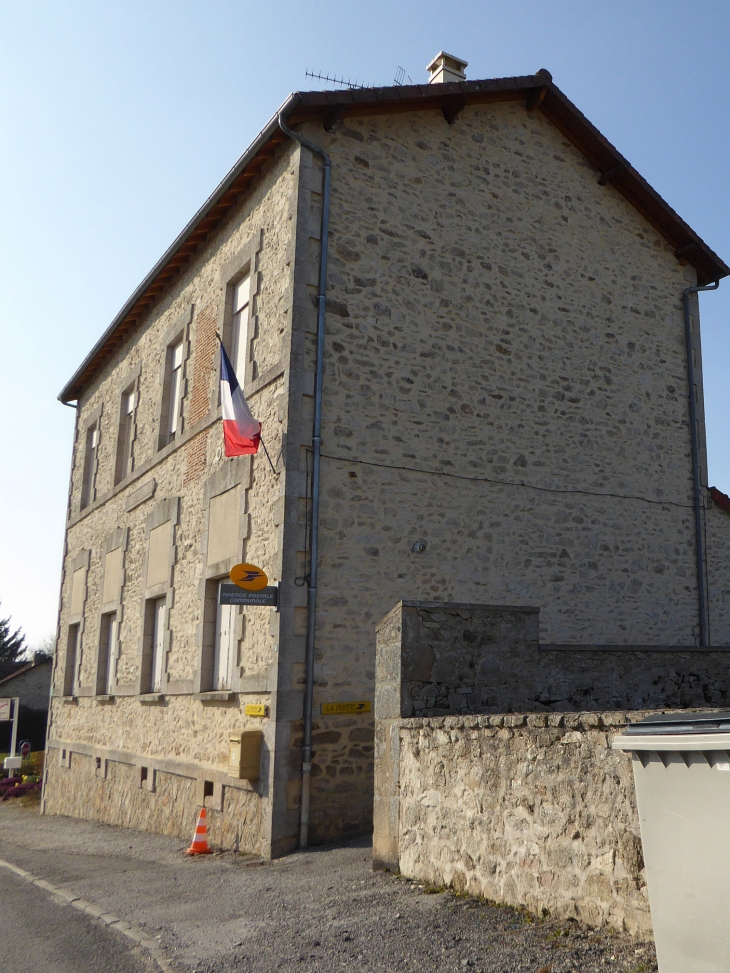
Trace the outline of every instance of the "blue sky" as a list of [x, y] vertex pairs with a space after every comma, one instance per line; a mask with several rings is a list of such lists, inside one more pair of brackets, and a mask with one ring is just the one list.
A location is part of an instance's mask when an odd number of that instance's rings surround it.
[[[55, 631], [74, 412], [56, 402], [57, 393], [142, 278], [290, 91], [320, 86], [305, 77], [306, 69], [334, 72], [371, 84], [391, 84], [399, 65], [418, 83], [426, 80], [425, 65], [440, 48], [468, 60], [470, 79], [552, 71], [554, 80], [719, 255], [730, 262], [730, 195], [726, 186], [730, 146], [730, 110], [727, 97], [730, 5], [724, 0], [512, 0], [508, 3], [320, 0], [258, 4], [228, 0], [138, 0], [5, 3], [0, 4], [0, 226], [1, 335], [0, 376], [0, 617], [10, 614], [34, 645]], [[725, 427], [730, 408], [730, 336], [730, 279], [701, 300], [710, 482], [730, 493], [730, 451]]]

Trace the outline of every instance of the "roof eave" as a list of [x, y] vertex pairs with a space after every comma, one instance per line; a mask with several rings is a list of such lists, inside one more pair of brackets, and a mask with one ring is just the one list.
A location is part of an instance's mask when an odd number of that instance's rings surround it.
[[[535, 75], [449, 83], [317, 92], [298, 92], [290, 95], [140, 284], [77, 369], [58, 397], [64, 404], [78, 399], [88, 381], [101, 366], [102, 352], [111, 353], [115, 341], [121, 344], [128, 333], [121, 327], [127, 319], [128, 331], [138, 318], [130, 317], [138, 303], [141, 317], [200, 244], [190, 240], [202, 234], [201, 244], [214, 227], [203, 231], [206, 222], [224, 218], [227, 204], [220, 202], [242, 177], [251, 178], [245, 173], [270, 141], [277, 145], [277, 133], [285, 140], [277, 122], [280, 113], [292, 124], [318, 119], [331, 122], [351, 116], [441, 109], [447, 117], [456, 115], [465, 105], [526, 100], [528, 110], [538, 109], [603, 174], [612, 172], [610, 182], [674, 248], [677, 257], [696, 268], [700, 286], [730, 276], [730, 269], [679, 216], [552, 81], [548, 72], [542, 71]], [[217, 206], [224, 211], [214, 218], [212, 214]], [[168, 280], [158, 280], [166, 270]], [[187, 246], [191, 253], [180, 254]], [[179, 264], [169, 269], [176, 259]]]
[[280, 131], [278, 121], [279, 113], [287, 117], [298, 102], [298, 94], [292, 93], [260, 132], [210, 196], [183, 229], [136, 289], [71, 377], [58, 396], [58, 400], [65, 404], [71, 401], [77, 400], [82, 391], [81, 381], [84, 374], [127, 316], [157, 277], [194, 231], [272, 137], [276, 131]]

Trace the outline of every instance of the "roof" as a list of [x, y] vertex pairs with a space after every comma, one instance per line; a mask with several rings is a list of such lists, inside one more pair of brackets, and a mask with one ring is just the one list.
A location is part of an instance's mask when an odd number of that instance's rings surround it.
[[730, 275], [730, 269], [560, 90], [545, 69], [533, 75], [477, 81], [295, 93], [290, 95], [134, 292], [58, 396], [63, 403], [76, 400], [88, 384], [120, 346], [156, 300], [241, 198], [266, 162], [288, 138], [277, 125], [280, 113], [290, 125], [319, 119], [328, 131], [337, 120], [348, 117], [430, 110], [442, 111], [448, 122], [453, 122], [465, 106], [523, 100], [528, 111], [539, 110], [601, 173], [600, 184], [611, 183], [673, 247], [677, 258], [695, 267], [700, 286]]
[[[53, 657], [49, 655], [37, 660], [21, 660], [16, 663], [6, 664], [6, 666], [0, 667], [0, 685], [7, 683], [31, 670], [47, 665], [53, 661]], [[11, 670], [9, 666], [16, 667]]]
[[4, 682], [7, 679], [11, 678], [19, 672], [24, 670], [32, 664], [26, 659], [16, 661], [0, 663], [0, 683]]
[[710, 487], [709, 490], [710, 496], [717, 505], [728, 512], [730, 512], [730, 497], [726, 494], [715, 487]]

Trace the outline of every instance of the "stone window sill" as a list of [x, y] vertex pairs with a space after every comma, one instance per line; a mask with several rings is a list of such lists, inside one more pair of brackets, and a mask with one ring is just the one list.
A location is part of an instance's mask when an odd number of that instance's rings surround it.
[[138, 699], [141, 704], [146, 705], [163, 704], [165, 700], [163, 693], [148, 693], [139, 695]]
[[210, 692], [195, 693], [195, 698], [204, 703], [209, 703], [228, 702], [234, 699], [235, 695], [232, 691], [212, 691]]
[[78, 697], [74, 696], [63, 696], [59, 698], [63, 705], [78, 705]]
[[106, 694], [99, 694], [94, 697], [95, 701], [100, 704], [107, 704], [115, 702], [115, 696]]

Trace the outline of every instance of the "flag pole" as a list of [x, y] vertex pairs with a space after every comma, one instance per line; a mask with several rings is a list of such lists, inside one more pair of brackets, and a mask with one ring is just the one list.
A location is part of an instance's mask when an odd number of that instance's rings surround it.
[[262, 437], [259, 435], [260, 442], [263, 447], [265, 453], [273, 473], [278, 477], [279, 473], [275, 468], [267, 449], [266, 445]]

